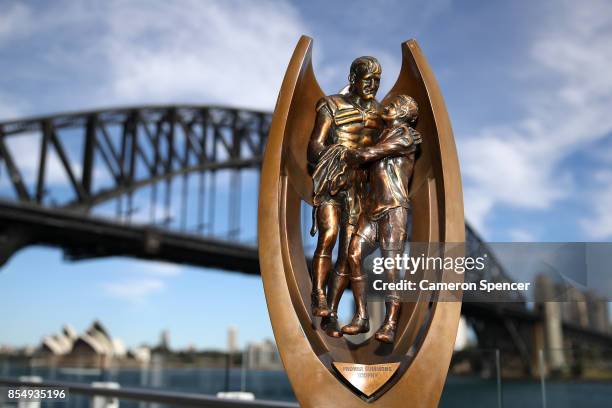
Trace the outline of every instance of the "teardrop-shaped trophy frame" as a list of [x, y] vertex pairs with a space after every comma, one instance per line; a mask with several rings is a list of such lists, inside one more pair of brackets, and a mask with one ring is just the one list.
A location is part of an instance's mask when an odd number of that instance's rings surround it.
[[[312, 286], [304, 253], [300, 218], [301, 201], [312, 203], [312, 181], [307, 171], [306, 152], [315, 117], [315, 104], [324, 95], [316, 80], [312, 65], [312, 39], [304, 35], [298, 42], [285, 75], [275, 109], [263, 162], [259, 198], [258, 232], [260, 265], [270, 318], [280, 355], [300, 406], [317, 408], [332, 407], [336, 408], [368, 406], [401, 407], [409, 401], [411, 407], [436, 407], [446, 378], [455, 340], [461, 309], [460, 297], [457, 301], [435, 302], [436, 298], [456, 299], [457, 293], [420, 294], [417, 302], [403, 304], [396, 340], [393, 345], [382, 345], [372, 338], [356, 346], [343, 338], [337, 339], [326, 336], [319, 328], [319, 319], [312, 316], [309, 305]], [[465, 239], [462, 191], [458, 159], [452, 131], [446, 108], [436, 80], [416, 41], [411, 40], [402, 44], [402, 66], [398, 79], [384, 100], [398, 94], [407, 94], [415, 99], [419, 107], [419, 120], [417, 128], [423, 138], [421, 155], [417, 161], [411, 186], [412, 214], [412, 242], [437, 243], [462, 243]], [[387, 382], [371, 395], [365, 395], [352, 387], [334, 370], [333, 363], [372, 364], [399, 363], [399, 368]], [[443, 270], [439, 280], [457, 282], [457, 276], [453, 271]]]

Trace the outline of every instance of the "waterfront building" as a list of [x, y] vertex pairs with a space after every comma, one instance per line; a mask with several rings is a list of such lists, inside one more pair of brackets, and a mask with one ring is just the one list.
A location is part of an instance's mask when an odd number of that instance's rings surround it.
[[53, 366], [95, 368], [107, 368], [111, 366], [138, 366], [148, 363], [150, 359], [150, 349], [142, 347], [131, 350], [127, 350], [124, 344], [120, 339], [112, 337], [100, 321], [95, 320], [90, 327], [80, 335], [69, 325], [64, 325], [61, 332], [43, 337], [40, 343], [28, 356], [33, 366]]
[[246, 354], [247, 369], [252, 370], [282, 370], [283, 368], [278, 351], [278, 350], [274, 341], [270, 339], [266, 339], [261, 342], [248, 344], [246, 348], [247, 353]]
[[227, 330], [227, 352], [230, 353], [235, 353], [238, 349], [238, 328], [234, 326], [229, 326]]
[[60, 333], [43, 337], [40, 346], [37, 350], [38, 355], [44, 355], [48, 354], [58, 356], [67, 354], [72, 350], [73, 344], [78, 337], [76, 331], [71, 326], [66, 324]]
[[169, 330], [163, 330], [160, 335], [159, 349], [160, 348], [167, 350], [170, 350], [170, 334]]

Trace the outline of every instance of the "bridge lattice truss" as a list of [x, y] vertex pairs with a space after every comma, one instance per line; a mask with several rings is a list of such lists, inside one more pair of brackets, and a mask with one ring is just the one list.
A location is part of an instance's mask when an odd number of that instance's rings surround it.
[[[3, 250], [4, 259], [21, 246], [40, 243], [60, 246], [73, 258], [115, 255], [127, 255], [218, 267], [250, 273], [258, 273], [255, 234], [256, 195], [250, 198], [251, 214], [244, 220], [243, 190], [256, 191], [258, 170], [270, 121], [269, 113], [208, 106], [155, 106], [83, 112], [13, 121], [0, 124], [0, 173], [2, 199], [0, 211], [6, 244]], [[247, 232], [242, 226], [250, 221], [251, 225]]]
[[[0, 123], [0, 219], [3, 237], [0, 253], [3, 262], [16, 250], [27, 245], [42, 244], [62, 247], [69, 258], [77, 258], [123, 255], [164, 260], [256, 274], [259, 270], [255, 244], [257, 192], [260, 165], [271, 118], [270, 113], [209, 106], [152, 106], [72, 113]], [[509, 281], [508, 276], [494, 258], [487, 277], [473, 275], [473, 279], [486, 278], [491, 281]], [[482, 247], [481, 239], [467, 227], [467, 251], [475, 251]], [[524, 300], [516, 293], [516, 301]]]

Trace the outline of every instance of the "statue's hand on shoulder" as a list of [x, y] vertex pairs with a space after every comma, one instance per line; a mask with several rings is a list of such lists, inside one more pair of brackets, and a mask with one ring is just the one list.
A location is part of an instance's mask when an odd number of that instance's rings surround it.
[[365, 127], [370, 128], [378, 128], [382, 127], [383, 123], [383, 121], [380, 113], [381, 112], [369, 110], [365, 112], [364, 117], [365, 123]]
[[411, 144], [416, 146], [422, 143], [422, 139], [421, 134], [417, 131], [411, 128], [409, 133], [411, 140]]

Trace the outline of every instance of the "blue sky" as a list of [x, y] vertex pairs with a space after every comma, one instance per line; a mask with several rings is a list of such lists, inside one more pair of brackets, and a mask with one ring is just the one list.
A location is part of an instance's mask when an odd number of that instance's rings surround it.
[[[608, 241], [612, 236], [612, 69], [612, 3], [604, 1], [541, 1], [488, 2], [439, 0], [420, 3], [407, 1], [298, 2], [190, 1], [25, 2], [5, 0], [0, 3], [0, 120], [37, 114], [142, 103], [213, 103], [272, 110], [287, 62], [301, 33], [315, 37], [314, 59], [317, 77], [326, 92], [332, 93], [343, 87], [351, 60], [363, 54], [377, 56], [383, 65], [382, 97], [399, 72], [401, 41], [416, 37], [427, 56], [440, 82], [452, 121], [461, 160], [467, 218], [488, 241]], [[111, 331], [131, 345], [154, 341], [161, 329], [169, 329], [176, 346], [223, 347], [227, 325], [240, 326], [240, 341], [256, 340], [271, 335], [259, 279], [191, 268], [120, 259], [65, 263], [58, 250], [31, 248], [18, 253], [0, 273], [0, 343], [33, 343], [68, 322], [82, 331], [93, 318], [101, 318]], [[223, 289], [235, 285], [240, 291], [240, 305], [230, 307]]]

